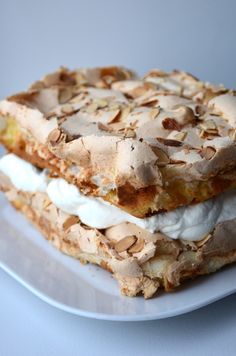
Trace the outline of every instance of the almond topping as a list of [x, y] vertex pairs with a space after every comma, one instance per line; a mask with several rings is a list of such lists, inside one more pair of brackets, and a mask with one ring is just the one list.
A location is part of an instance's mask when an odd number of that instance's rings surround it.
[[125, 128], [124, 134], [125, 138], [135, 138], [136, 136], [135, 130], [134, 132], [132, 129], [127, 128], [126, 130]]
[[209, 234], [202, 239], [202, 240], [195, 242], [195, 244], [199, 247], [203, 246], [212, 236], [213, 235]]
[[73, 106], [68, 104], [66, 104], [62, 107], [61, 111], [66, 114], [68, 114], [74, 111]]
[[164, 129], [171, 130], [175, 130], [179, 131], [181, 130], [181, 126], [175, 119], [171, 118], [165, 118], [162, 122], [162, 124], [164, 128]]
[[211, 120], [207, 120], [201, 123], [200, 126], [203, 130], [214, 130], [216, 129], [216, 125], [214, 121], [210, 119]]
[[195, 107], [195, 111], [197, 115], [201, 116], [205, 114], [206, 112], [206, 108], [202, 105], [198, 105]]
[[89, 104], [85, 109], [86, 112], [89, 113], [94, 113], [98, 108], [98, 107], [97, 103], [93, 102], [94, 103]]
[[[125, 120], [131, 111], [131, 107], [127, 106], [125, 107], [123, 107], [120, 112], [119, 117], [119, 121], [125, 121]], [[116, 118], [117, 120], [117, 117]]]
[[72, 96], [72, 90], [69, 88], [62, 88], [59, 93], [59, 101], [62, 105], [63, 104], [70, 100]]
[[138, 239], [128, 250], [129, 253], [136, 253], [140, 252], [143, 249], [144, 245], [144, 240], [142, 239]]
[[153, 152], [157, 155], [158, 159], [157, 164], [159, 166], [163, 166], [167, 165], [170, 161], [170, 160], [166, 152], [165, 152], [161, 149], [157, 147], [152, 147]]
[[109, 106], [109, 109], [112, 110], [116, 110], [120, 109], [120, 107], [118, 103], [114, 102], [115, 103], [111, 103]]
[[174, 136], [176, 139], [177, 140], [182, 141], [186, 138], [187, 134], [187, 132], [181, 132], [179, 133]]
[[106, 100], [102, 99], [95, 99], [94, 101], [97, 105], [99, 108], [103, 108], [107, 106], [108, 104], [108, 102]]
[[213, 147], [209, 146], [208, 147], [204, 147], [201, 151], [200, 153], [201, 157], [206, 159], [209, 160], [215, 155], [216, 151], [217, 150]]
[[63, 229], [66, 231], [67, 230], [73, 225], [77, 223], [78, 223], [79, 219], [77, 216], [70, 216], [63, 224]]
[[154, 108], [150, 113], [151, 120], [152, 119], [154, 119], [159, 115], [160, 111], [160, 107], [156, 107], [158, 108]]
[[167, 146], [169, 146], [178, 147], [183, 145], [183, 143], [179, 141], [171, 139], [167, 139], [160, 137], [155, 138], [161, 143], [162, 143]]
[[131, 235], [132, 236], [127, 236], [117, 242], [114, 247], [115, 249], [118, 253], [123, 252], [129, 249], [137, 240], [137, 238], [135, 236]]
[[228, 134], [231, 140], [236, 141], [236, 130], [232, 128], [233, 129], [229, 129]]
[[176, 115], [178, 115], [178, 123], [180, 126], [180, 127], [189, 123], [194, 123], [196, 119], [196, 118], [192, 109], [189, 107], [181, 105], [180, 105], [175, 108]]
[[52, 204], [51, 199], [50, 201], [47, 197], [43, 203], [43, 210], [47, 210], [48, 206], [50, 206]]
[[103, 124], [102, 122], [98, 122], [97, 125], [100, 130], [108, 132], [112, 132], [112, 128], [111, 128], [107, 125]]
[[60, 130], [58, 129], [53, 129], [55, 130], [51, 131], [48, 137], [48, 141], [52, 142], [50, 143], [55, 143], [59, 142], [61, 135], [62, 134]]

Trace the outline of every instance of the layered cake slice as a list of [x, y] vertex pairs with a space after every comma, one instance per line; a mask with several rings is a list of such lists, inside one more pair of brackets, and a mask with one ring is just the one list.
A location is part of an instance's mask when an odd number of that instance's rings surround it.
[[10, 97], [0, 102], [0, 140], [9, 152], [0, 161], [0, 187], [12, 204], [21, 211], [42, 231], [46, 238], [62, 251], [85, 262], [95, 263], [111, 271], [118, 280], [123, 294], [133, 296], [143, 292], [145, 298], [151, 297], [160, 286], [168, 291], [179, 285], [185, 279], [212, 272], [236, 260], [236, 148], [235, 140], [236, 116], [236, 97], [234, 91], [202, 82], [189, 74], [178, 71], [167, 73], [156, 70], [150, 72], [143, 78], [137, 78], [134, 73], [124, 68], [109, 67], [107, 68], [83, 69], [72, 71], [62, 68], [32, 85], [28, 91]]

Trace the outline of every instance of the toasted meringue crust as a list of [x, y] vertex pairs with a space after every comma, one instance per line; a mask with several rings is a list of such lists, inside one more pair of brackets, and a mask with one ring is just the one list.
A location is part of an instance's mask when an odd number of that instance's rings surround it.
[[163, 210], [168, 211], [182, 205], [207, 199], [225, 190], [236, 186], [236, 141], [236, 99], [235, 92], [202, 82], [187, 73], [176, 71], [169, 74], [158, 70], [151, 71], [142, 79], [137, 79], [132, 72], [123, 68], [110, 67], [70, 71], [63, 68], [36, 83], [26, 92], [15, 95], [0, 103], [1, 122], [0, 127], [0, 139], [9, 149], [42, 168], [47, 167], [57, 174], [79, 186], [85, 194], [100, 196], [132, 214], [139, 217], [144, 217]]
[[[197, 243], [180, 240], [174, 241], [159, 233], [152, 234], [139, 228], [133, 224], [127, 223], [121, 224], [105, 230], [100, 231], [84, 225], [75, 217], [69, 215], [54, 206], [45, 193], [29, 193], [16, 190], [6, 176], [0, 173], [0, 189], [4, 192], [11, 203], [28, 217], [54, 246], [63, 252], [78, 259], [82, 262], [89, 262], [97, 264], [111, 272], [118, 281], [123, 295], [132, 296], [142, 293], [146, 299], [154, 295], [159, 287], [169, 291], [178, 286], [185, 278], [192, 278], [200, 274], [207, 274], [215, 271], [224, 265], [236, 261], [236, 219], [219, 224], [209, 236]], [[134, 235], [134, 241], [143, 241], [136, 249], [127, 246], [127, 250], [117, 253], [116, 246], [117, 242]]]

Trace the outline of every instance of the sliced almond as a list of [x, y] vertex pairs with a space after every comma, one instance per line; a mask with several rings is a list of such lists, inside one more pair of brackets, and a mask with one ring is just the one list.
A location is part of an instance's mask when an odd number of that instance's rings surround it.
[[123, 252], [129, 249], [137, 240], [137, 238], [135, 236], [131, 235], [132, 236], [127, 236], [117, 242], [114, 247], [115, 249], [118, 253]]
[[175, 107], [174, 111], [175, 111], [177, 121], [180, 126], [186, 125], [186, 124], [190, 123], [194, 123], [196, 120], [196, 118], [192, 109], [189, 107], [181, 105], [180, 105], [176, 107]]
[[98, 122], [97, 125], [99, 129], [103, 131], [110, 132], [112, 131], [112, 127], [111, 129], [108, 125], [106, 125], [100, 122]]
[[236, 130], [232, 128], [230, 130], [229, 128], [228, 134], [231, 140], [236, 141]]
[[125, 128], [124, 134], [125, 138], [135, 138], [136, 136], [136, 135], [135, 131], [129, 128], [127, 128], [126, 130]]
[[179, 131], [181, 130], [181, 125], [173, 118], [165, 118], [162, 122], [162, 127], [163, 125], [164, 129], [170, 130], [174, 130]]
[[125, 121], [127, 117], [130, 113], [131, 111], [131, 107], [129, 106], [124, 106], [126, 107], [121, 108], [119, 116], [119, 121]]
[[156, 137], [157, 140], [167, 146], [178, 147], [183, 145], [183, 143], [179, 141], [171, 139], [167, 139], [160, 137]]
[[66, 114], [72, 113], [74, 110], [73, 106], [69, 104], [65, 104], [61, 109], [62, 112]]
[[204, 147], [201, 151], [200, 153], [201, 157], [206, 159], [209, 160], [215, 155], [216, 151], [217, 150], [213, 147], [209, 146], [208, 147]]
[[153, 108], [155, 109], [151, 110], [150, 115], [151, 119], [155, 119], [159, 114], [160, 112], [160, 107], [156, 107], [158, 108]]
[[46, 210], [48, 207], [49, 206], [52, 204], [51, 200], [50, 200], [47, 198], [46, 198], [43, 203], [43, 210]]
[[143, 249], [144, 245], [145, 244], [143, 239], [138, 239], [128, 250], [129, 253], [137, 253], [141, 251]]
[[59, 142], [61, 135], [62, 134], [60, 130], [58, 129], [53, 129], [55, 130], [51, 131], [48, 137], [48, 141], [52, 142], [50, 143], [55, 143]]
[[206, 107], [202, 105], [196, 105], [195, 110], [196, 114], [200, 116], [204, 115], [206, 112]]
[[205, 138], [206, 134], [205, 136], [205, 131], [203, 130], [201, 130], [199, 134], [200, 139], [201, 138]]
[[72, 95], [72, 89], [69, 87], [65, 87], [67, 88], [62, 88], [59, 93], [59, 101], [62, 105], [63, 104], [67, 102], [71, 99]]
[[213, 235], [209, 234], [201, 240], [194, 243], [198, 246], [196, 247], [200, 247], [204, 245], [212, 236]]
[[152, 149], [158, 158], [157, 165], [159, 166], [163, 166], [167, 165], [170, 161], [170, 159], [167, 154], [167, 153], [163, 151], [163, 150], [158, 147], [152, 147]]
[[103, 108], [107, 106], [108, 105], [108, 101], [107, 101], [104, 99], [95, 99], [94, 101], [96, 105], [100, 108]]
[[78, 223], [79, 219], [77, 216], [70, 216], [63, 224], [63, 229], [66, 231], [67, 230], [73, 225], [77, 223]]
[[45, 118], [48, 120], [53, 118], [53, 117], [57, 118], [57, 114], [54, 112], [49, 112], [45, 114]]
[[98, 108], [98, 106], [96, 102], [94, 102], [90, 104], [85, 108], [85, 111], [88, 113], [94, 113]]
[[199, 125], [202, 129], [206, 131], [209, 130], [215, 130], [217, 127], [214, 121], [210, 119], [211, 120], [207, 120], [203, 122]]
[[186, 138], [187, 134], [187, 132], [181, 132], [179, 133], [174, 136], [176, 140], [182, 141]]
[[120, 105], [118, 104], [119, 103], [113, 102], [109, 105], [109, 109], [112, 110], [119, 110], [120, 109]]

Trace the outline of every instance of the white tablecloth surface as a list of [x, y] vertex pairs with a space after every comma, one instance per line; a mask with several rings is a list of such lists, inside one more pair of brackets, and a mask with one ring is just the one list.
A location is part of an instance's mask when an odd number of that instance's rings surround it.
[[0, 356], [49, 356], [58, 355], [108, 356], [125, 355], [134, 356], [156, 355], [160, 356], [165, 355], [185, 356], [204, 355], [224, 356], [235, 355], [236, 345], [236, 294], [197, 311], [177, 317], [162, 320], [143, 322], [110, 322], [88, 319], [68, 314], [48, 305], [32, 294], [4, 272], [0, 270]]

